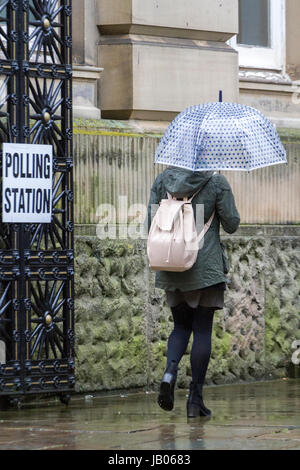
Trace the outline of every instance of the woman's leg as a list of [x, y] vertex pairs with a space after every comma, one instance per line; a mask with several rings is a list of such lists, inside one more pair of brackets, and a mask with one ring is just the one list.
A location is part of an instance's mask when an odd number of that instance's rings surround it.
[[174, 321], [174, 328], [170, 335], [168, 340], [167, 359], [167, 366], [160, 385], [160, 390], [158, 398], [158, 403], [160, 407], [167, 411], [172, 411], [174, 404], [174, 390], [177, 377], [178, 364], [186, 351], [187, 347], [192, 331], [193, 310], [187, 304], [183, 303], [171, 308]]
[[193, 382], [203, 384], [205, 379], [206, 374], [210, 358], [211, 350], [211, 341], [214, 313], [214, 309], [206, 307], [199, 307], [194, 310], [192, 325], [193, 335], [193, 342], [191, 352], [191, 358], [192, 378]]
[[198, 307], [194, 311], [192, 327], [193, 331], [193, 341], [191, 353], [192, 381], [190, 385], [190, 391], [187, 403], [187, 413], [188, 417], [209, 416], [212, 412], [207, 408], [206, 408], [203, 402], [202, 390], [210, 358], [211, 350], [211, 341], [214, 311], [212, 308]]
[[170, 335], [168, 340], [167, 357], [167, 365], [174, 361], [178, 364], [186, 351], [188, 344], [192, 331], [193, 313], [194, 309], [190, 308], [187, 304], [183, 303], [171, 308], [172, 313], [174, 322], [174, 326], [173, 330]]

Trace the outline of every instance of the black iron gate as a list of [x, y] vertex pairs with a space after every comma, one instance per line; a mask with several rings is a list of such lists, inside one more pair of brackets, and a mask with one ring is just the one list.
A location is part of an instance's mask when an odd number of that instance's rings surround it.
[[[73, 283], [73, 199], [72, 166], [72, 135], [71, 0], [0, 0], [0, 136], [2, 165], [2, 142], [44, 144], [53, 145], [53, 191], [51, 223], [9, 224], [0, 223], [0, 395], [6, 395], [17, 402], [26, 394], [53, 392], [60, 395], [62, 401], [68, 401], [70, 392], [74, 389], [74, 306]], [[1, 187], [1, 211], [2, 215], [2, 191]]]

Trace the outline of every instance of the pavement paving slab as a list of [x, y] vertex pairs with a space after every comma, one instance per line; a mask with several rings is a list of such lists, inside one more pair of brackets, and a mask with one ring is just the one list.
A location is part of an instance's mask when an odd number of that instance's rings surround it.
[[300, 379], [278, 380], [228, 385], [208, 386], [204, 388], [204, 397], [206, 405], [212, 410], [211, 418], [187, 419], [186, 414], [186, 406], [187, 390], [177, 389], [175, 393], [175, 406], [171, 412], [166, 412], [157, 405], [157, 393], [146, 390], [86, 395], [75, 395], [68, 406], [62, 405], [56, 398], [42, 399], [25, 403], [21, 409], [8, 408], [0, 410], [0, 450], [109, 450], [113, 451], [130, 450], [241, 450], [300, 450]]

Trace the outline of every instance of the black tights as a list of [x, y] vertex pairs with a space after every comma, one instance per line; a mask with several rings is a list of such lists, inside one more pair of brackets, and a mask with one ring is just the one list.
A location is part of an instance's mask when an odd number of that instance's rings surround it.
[[191, 308], [185, 302], [171, 308], [174, 321], [174, 328], [169, 337], [167, 355], [167, 365], [173, 360], [177, 362], [178, 364], [186, 351], [191, 334], [193, 331], [193, 342], [190, 356], [192, 372], [192, 382], [204, 384], [205, 377], [209, 362], [211, 351], [211, 338], [214, 313], [214, 308], [203, 307]]

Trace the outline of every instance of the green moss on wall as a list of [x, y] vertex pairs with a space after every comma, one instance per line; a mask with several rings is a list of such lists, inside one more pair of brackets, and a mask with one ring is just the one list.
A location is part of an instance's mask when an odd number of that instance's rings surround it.
[[[138, 387], [158, 387], [166, 364], [167, 340], [173, 326], [170, 310], [166, 303], [164, 292], [154, 288], [154, 277], [148, 268], [146, 257], [145, 242], [140, 240], [99, 240], [95, 237], [79, 236], [75, 238], [75, 260], [76, 370], [77, 390], [90, 391]], [[225, 294], [225, 308], [215, 313], [212, 341], [212, 351], [206, 383], [228, 383], [244, 380], [249, 381], [272, 376], [285, 377], [291, 361], [293, 339], [300, 339], [299, 317], [300, 263], [299, 237], [277, 238], [236, 237], [234, 241], [228, 237], [225, 242], [231, 263], [231, 268], [228, 276], [231, 282]], [[191, 378], [190, 352], [192, 337], [181, 363], [177, 382], [179, 387], [187, 387]]]

